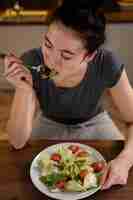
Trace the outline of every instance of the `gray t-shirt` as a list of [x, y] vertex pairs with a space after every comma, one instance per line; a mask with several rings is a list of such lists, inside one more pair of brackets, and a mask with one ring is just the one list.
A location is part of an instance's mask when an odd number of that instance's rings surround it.
[[[39, 73], [35, 70], [31, 70], [33, 81], [34, 88], [38, 99], [40, 104], [41, 109], [44, 116], [53, 120], [66, 124], [75, 124], [80, 123], [86, 121], [95, 116], [99, 113], [103, 111], [101, 100], [101, 97], [106, 88], [111, 88], [117, 83], [120, 78], [124, 66], [113, 52], [103, 48], [99, 48], [95, 57], [89, 64], [88, 62], [88, 67], [84, 77], [82, 81], [76, 87], [68, 88], [57, 87], [52, 80], [42, 79]], [[36, 48], [24, 53], [21, 57], [24, 63], [27, 64], [37, 66], [44, 63], [41, 48]]]

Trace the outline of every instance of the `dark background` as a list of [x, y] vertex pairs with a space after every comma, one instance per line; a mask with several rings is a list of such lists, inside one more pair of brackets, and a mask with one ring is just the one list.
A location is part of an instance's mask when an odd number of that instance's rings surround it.
[[[20, 5], [26, 9], [31, 9], [35, 10], [38, 9], [36, 10], [45, 9], [50, 9], [56, 7], [57, 7], [58, 3], [58, 0], [20, 0], [18, 1]], [[9, 8], [13, 7], [13, 6], [16, 1], [17, 0], [0, 0], [0, 9], [2, 10], [6, 10], [4, 9]]]
[[[51, 9], [57, 7], [58, 3], [61, 0], [18, 0], [20, 5], [25, 9], [40, 10], [47, 9]], [[116, 0], [103, 0], [104, 4], [104, 6], [105, 10], [109, 10], [107, 11], [113, 10], [117, 10], [120, 8], [117, 5]], [[7, 8], [12, 8], [14, 4], [17, 1], [15, 0], [0, 0], [0, 10], [5, 10]], [[72, 0], [70, 1], [75, 1], [76, 4], [76, 0]]]

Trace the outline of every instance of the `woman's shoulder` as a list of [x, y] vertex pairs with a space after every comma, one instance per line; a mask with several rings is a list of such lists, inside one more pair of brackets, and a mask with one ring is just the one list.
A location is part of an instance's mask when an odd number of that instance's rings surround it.
[[124, 58], [122, 54], [116, 49], [114, 49], [110, 47], [111, 48], [107, 47], [101, 47], [103, 48], [99, 48], [99, 54], [101, 54], [103, 59], [104, 59], [105, 62], [105, 59], [108, 63], [108, 61], [117, 62], [124, 62]]
[[113, 50], [108, 48], [102, 47], [100, 47], [97, 51], [97, 53], [100, 59], [108, 59], [110, 57], [118, 57], [118, 54]]
[[124, 66], [124, 64], [123, 60], [120, 55], [113, 50], [104, 48], [100, 48], [99, 53], [99, 59], [100, 57], [99, 61], [100, 75], [108, 87], [110, 87], [114, 86], [119, 79], [123, 70]]

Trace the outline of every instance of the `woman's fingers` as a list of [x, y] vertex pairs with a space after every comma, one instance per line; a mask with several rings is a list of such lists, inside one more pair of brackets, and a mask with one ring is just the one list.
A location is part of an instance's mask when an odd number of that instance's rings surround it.
[[18, 69], [20, 69], [20, 67], [17, 63], [13, 63], [15, 64], [11, 64], [13, 65], [5, 71], [4, 74], [6, 76], [8, 76]]
[[102, 190], [110, 188], [110, 187], [116, 183], [116, 179], [117, 177], [113, 174], [112, 173], [110, 169], [108, 171], [108, 175], [102, 187]]
[[11, 75], [7, 77], [7, 80], [12, 83], [15, 87], [22, 87], [23, 84], [23, 86], [28, 83], [28, 85], [32, 86], [32, 80], [31, 76], [27, 76], [23, 71], [18, 71], [13, 75], [11, 77]]
[[15, 56], [11, 55], [13, 56], [10, 55], [7, 55], [4, 60], [5, 67], [5, 71], [7, 71], [9, 67], [10, 68], [13, 64], [14, 63], [22, 64], [23, 63], [20, 59]]
[[102, 187], [103, 191], [105, 189], [109, 189], [111, 186], [116, 185], [126, 185], [127, 183], [127, 177], [123, 178], [125, 177], [121, 177], [121, 175], [111, 173], [113, 172], [111, 171], [110, 170], [109, 175], [107, 179]]
[[26, 72], [28, 74], [30, 74], [30, 72], [27, 68], [26, 70], [26, 66], [25, 68], [24, 66], [17, 63], [14, 63], [4, 74], [5, 76], [9, 76], [14, 74], [14, 72], [15, 74], [17, 70], [20, 70]]
[[25, 90], [30, 89], [31, 89], [33, 88], [33, 84], [32, 77], [30, 70], [28, 69], [24, 66], [22, 61], [14, 55], [11, 54], [6, 56], [4, 61], [5, 65], [5, 67], [4, 74], [7, 80], [16, 88], [25, 89]]
[[117, 159], [112, 160], [108, 165], [107, 169], [106, 169], [104, 174], [102, 178], [102, 188], [101, 188], [102, 190], [107, 189], [108, 189], [113, 185], [125, 185], [127, 182], [128, 177], [128, 173], [129, 169], [127, 168], [125, 164], [123, 164], [123, 160], [120, 160], [119, 158], [115, 158]]
[[17, 69], [12, 72], [13, 73], [7, 74], [9, 75], [5, 77], [8, 77], [6, 78], [10, 80], [10, 78], [13, 78], [14, 76], [14, 78], [18, 76], [18, 78], [20, 81], [23, 80], [31, 80], [31, 76], [32, 75], [28, 74], [20, 68], [17, 68]]
[[14, 86], [19, 87], [20, 87], [21, 84], [24, 85], [24, 81], [26, 85], [27, 83], [32, 86], [32, 77], [30, 71], [24, 67], [24, 66], [17, 63], [15, 63], [5, 72], [4, 76], [5, 74], [6, 79], [14, 85]]
[[[13, 71], [13, 72], [8, 74], [7, 77], [10, 77], [8, 78], [13, 77], [18, 74], [23, 73], [23, 70], [19, 68], [17, 68], [17, 69]], [[25, 76], [25, 73], [24, 74]]]
[[107, 164], [103, 170], [103, 174], [100, 181], [100, 185], [103, 185], [104, 184], [106, 179], [107, 179], [109, 171], [109, 163], [108, 166]]

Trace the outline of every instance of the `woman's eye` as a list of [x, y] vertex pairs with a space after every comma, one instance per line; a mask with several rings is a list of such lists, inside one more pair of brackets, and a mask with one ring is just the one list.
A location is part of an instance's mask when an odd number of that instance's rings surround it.
[[63, 56], [61, 57], [65, 60], [71, 60], [72, 58], [71, 57]]

